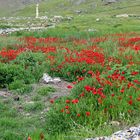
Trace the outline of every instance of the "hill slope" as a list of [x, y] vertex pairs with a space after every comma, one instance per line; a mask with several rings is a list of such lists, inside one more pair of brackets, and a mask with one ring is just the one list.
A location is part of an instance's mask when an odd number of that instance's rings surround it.
[[[40, 2], [40, 8], [39, 6], [40, 14], [41, 16], [59, 15], [68, 15], [66, 14], [72, 15], [79, 12], [79, 13], [82, 12], [86, 14], [94, 14], [104, 12], [104, 14], [109, 13], [114, 14], [125, 13], [123, 12], [130, 14], [128, 13], [135, 14], [140, 13], [140, 1], [138, 0], [95, 0], [39, 0]], [[6, 15], [13, 16], [34, 16], [35, 14], [35, 5], [34, 3], [38, 0], [1, 0], [0, 3], [0, 16]], [[104, 5], [108, 2], [113, 1], [117, 1], [113, 3], [106, 5]]]
[[[81, 12], [85, 14], [94, 14], [103, 12], [104, 14], [109, 13], [113, 14], [126, 13], [135, 14], [140, 13], [140, 1], [138, 0], [116, 0], [118, 1], [108, 5], [105, 5], [105, 4], [107, 0], [76, 0], [78, 1], [72, 0], [44, 0], [44, 1], [40, 3], [40, 15], [44, 16], [45, 15], [49, 15], [47, 16], [54, 15], [72, 15], [76, 13]], [[25, 6], [27, 7], [15, 13], [15, 15], [22, 16], [34, 16], [35, 12], [35, 5], [28, 5], [30, 6]]]

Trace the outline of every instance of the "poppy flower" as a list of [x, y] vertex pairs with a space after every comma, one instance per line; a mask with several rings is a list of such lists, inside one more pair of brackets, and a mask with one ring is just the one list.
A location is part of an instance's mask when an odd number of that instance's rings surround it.
[[63, 114], [64, 110], [65, 109], [61, 109], [60, 113], [61, 111]]
[[72, 86], [70, 85], [67, 86], [68, 89], [72, 89]]
[[77, 116], [78, 117], [80, 117], [82, 115], [78, 113]]
[[73, 99], [72, 102], [73, 104], [77, 104], [79, 101], [78, 99]]
[[132, 105], [133, 103], [132, 99], [131, 101], [130, 99], [128, 102], [129, 105]]
[[90, 112], [86, 112], [86, 116], [90, 116]]
[[91, 91], [92, 88], [91, 87], [87, 85], [87, 86], [84, 87], [86, 91], [89, 91], [87, 92]]
[[32, 140], [30, 136], [29, 135], [28, 140]]
[[52, 100], [51, 98], [50, 103], [53, 104], [54, 102], [53, 98]]
[[125, 93], [123, 92], [125, 91], [123, 87], [120, 91], [121, 93]]
[[69, 106], [65, 106], [65, 109], [69, 109], [70, 107]]
[[116, 94], [111, 94], [112, 97], [116, 96], [114, 95]]
[[68, 104], [69, 102], [70, 104], [70, 100], [69, 100], [64, 101]]

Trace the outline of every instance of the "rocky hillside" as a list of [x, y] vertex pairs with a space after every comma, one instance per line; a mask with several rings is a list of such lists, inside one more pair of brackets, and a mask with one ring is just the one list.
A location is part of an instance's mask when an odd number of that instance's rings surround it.
[[76, 13], [78, 14], [80, 13], [84, 13], [88, 14], [95, 13], [111, 12], [111, 14], [117, 14], [124, 13], [124, 12], [128, 14], [135, 14], [140, 13], [139, 7], [140, 5], [140, 0], [96, 0], [0, 0], [0, 16], [6, 15], [13, 16], [35, 16], [35, 5], [34, 3], [38, 1], [40, 2], [39, 11], [40, 9], [40, 14], [41, 16], [52, 15], [72, 15]]
[[13, 12], [22, 8], [26, 7], [26, 6], [34, 3], [38, 1], [42, 1], [40, 0], [0, 0], [0, 16], [12, 14], [10, 13]]

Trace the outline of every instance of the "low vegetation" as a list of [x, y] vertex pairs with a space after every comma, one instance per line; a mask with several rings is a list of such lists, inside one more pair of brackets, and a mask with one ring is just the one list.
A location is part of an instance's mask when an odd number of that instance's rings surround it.
[[[139, 95], [140, 86], [139, 65], [140, 51], [139, 44], [140, 42], [139, 33], [107, 34], [103, 36], [95, 37], [89, 34], [86, 38], [66, 37], [65, 38], [59, 37], [49, 37], [45, 38], [27, 37], [18, 38], [23, 43], [12, 45], [12, 48], [6, 47], [1, 47], [0, 56], [1, 65], [0, 70], [1, 88], [7, 88], [17, 95], [21, 95], [22, 96], [32, 91], [31, 84], [39, 81], [45, 71], [52, 76], [58, 76], [73, 83], [73, 86], [70, 85], [66, 87], [71, 90], [71, 95], [67, 97], [62, 97], [58, 99], [50, 99], [51, 106], [45, 117], [43, 124], [38, 118], [39, 114], [36, 112], [43, 110], [44, 106], [41, 100], [44, 96], [47, 96], [56, 90], [51, 87], [42, 87], [37, 90], [35, 95], [31, 98], [35, 101], [24, 105], [23, 108], [25, 112], [32, 112], [37, 115], [33, 118], [23, 118], [23, 120], [19, 121], [18, 126], [24, 122], [29, 121], [31, 125], [30, 127], [39, 125], [40, 129], [30, 130], [27, 135], [24, 131], [24, 127], [19, 132], [14, 124], [14, 118], [19, 119], [22, 115], [17, 113], [16, 109], [9, 108], [2, 115], [0, 121], [3, 124], [1, 129], [4, 131], [7, 125], [5, 119], [6, 119], [4, 114], [8, 114], [9, 118], [8, 120], [9, 124], [8, 131], [1, 135], [6, 140], [12, 134], [14, 140], [15, 136], [21, 139], [29, 136], [33, 139], [42, 135], [43, 139], [51, 136], [51, 138], [57, 137], [61, 139], [72, 138], [72, 139], [77, 138], [81, 139], [85, 137], [91, 137], [102, 134], [108, 135], [112, 133], [112, 126], [110, 125], [112, 121], [117, 121], [123, 126], [124, 126], [136, 123], [140, 113], [140, 93]], [[102, 127], [103, 127], [109, 130], [105, 133], [98, 130]], [[2, 104], [0, 109], [8, 108], [10, 102], [6, 105]], [[14, 134], [10, 129], [14, 127]], [[120, 128], [116, 126], [114, 130]], [[33, 123], [34, 118], [37, 122]], [[15, 134], [18, 132], [19, 136]], [[74, 134], [74, 137], [70, 136]]]

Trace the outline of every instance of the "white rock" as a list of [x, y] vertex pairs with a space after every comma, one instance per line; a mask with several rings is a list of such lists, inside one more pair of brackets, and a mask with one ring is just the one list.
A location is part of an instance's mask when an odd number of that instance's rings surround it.
[[61, 79], [58, 77], [53, 78], [46, 73], [44, 73], [43, 76], [42, 80], [44, 80], [42, 81], [48, 84], [49, 83], [56, 83], [61, 82]]
[[130, 16], [127, 14], [119, 14], [121, 15], [116, 15], [116, 18], [121, 18], [122, 17], [126, 18]]
[[97, 23], [99, 21], [101, 20], [98, 18], [96, 18]]

